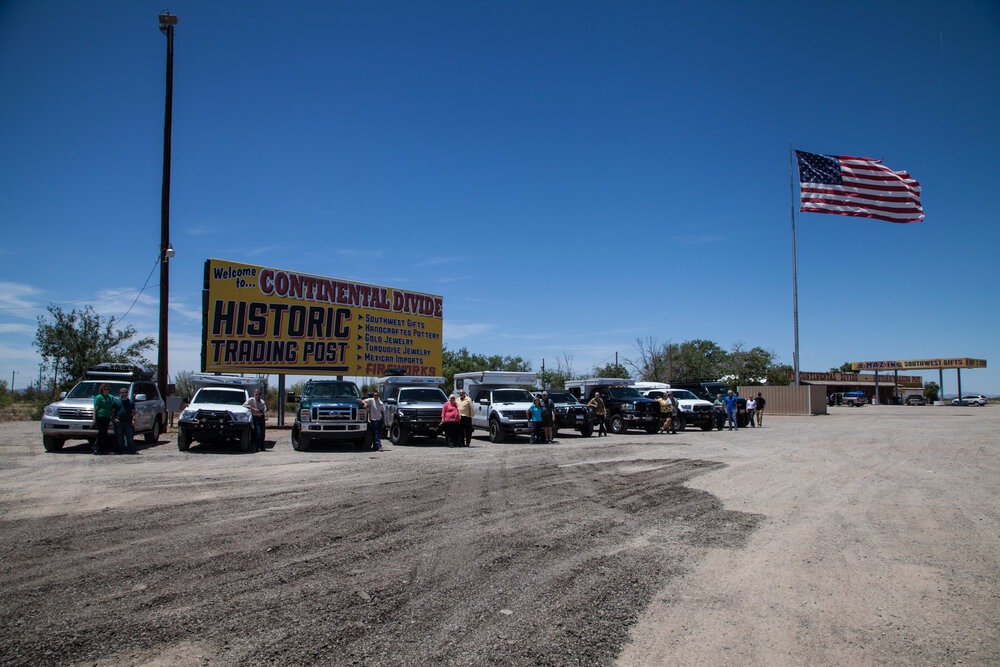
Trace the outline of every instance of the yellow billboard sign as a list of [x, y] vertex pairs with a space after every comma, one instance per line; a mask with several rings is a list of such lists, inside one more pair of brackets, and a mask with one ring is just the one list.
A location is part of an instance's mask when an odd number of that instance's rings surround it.
[[442, 296], [209, 258], [204, 266], [202, 371], [379, 376], [396, 367], [409, 375], [441, 376], [443, 304]]
[[939, 358], [935, 359], [907, 360], [894, 360], [855, 362], [851, 363], [852, 369], [858, 371], [885, 371], [931, 369], [962, 368], [987, 368], [987, 363], [985, 359], [962, 358]]

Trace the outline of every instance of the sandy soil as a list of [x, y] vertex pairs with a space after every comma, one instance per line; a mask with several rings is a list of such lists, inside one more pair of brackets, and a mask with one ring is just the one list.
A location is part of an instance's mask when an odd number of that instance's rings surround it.
[[90, 456], [84, 443], [55, 454], [42, 451], [37, 422], [0, 423], [0, 664], [172, 665], [333, 664], [407, 665], [950, 664], [1000, 664], [1000, 437], [1000, 408], [866, 406], [819, 417], [766, 417], [765, 429], [580, 438], [567, 433], [555, 445], [493, 444], [478, 436], [470, 449], [420, 444], [375, 453], [336, 448], [294, 453], [286, 431], [268, 431], [276, 446], [266, 453], [240, 454], [233, 448], [197, 446], [182, 454], [169, 434], [137, 456]]

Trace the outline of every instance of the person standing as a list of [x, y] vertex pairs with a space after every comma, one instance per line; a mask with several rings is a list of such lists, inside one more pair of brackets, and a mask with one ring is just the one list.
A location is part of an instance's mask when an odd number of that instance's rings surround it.
[[667, 393], [667, 397], [670, 404], [670, 411], [671, 417], [670, 421], [671, 433], [676, 434], [681, 423], [680, 409], [678, 400], [669, 390]]
[[471, 446], [472, 430], [472, 420], [474, 413], [474, 406], [471, 398], [467, 396], [464, 389], [459, 389], [459, 394], [457, 400], [457, 406], [459, 411], [460, 421], [460, 440], [463, 440], [466, 447]]
[[454, 447], [460, 445], [462, 437], [459, 432], [460, 426], [460, 415], [455, 394], [451, 394], [447, 402], [442, 406], [441, 419], [440, 424], [444, 429], [446, 441], [449, 447]]
[[97, 432], [92, 448], [93, 455], [105, 454], [110, 451], [108, 429], [112, 419], [114, 410], [114, 400], [110, 395], [110, 385], [102, 384], [99, 389], [99, 393], [94, 399], [94, 412], [92, 423]]
[[532, 425], [532, 434], [529, 440], [530, 445], [544, 440], [543, 427], [543, 415], [542, 402], [540, 396], [535, 396], [533, 400], [533, 404], [527, 409], [526, 414]]
[[754, 398], [751, 395], [746, 402], [746, 407], [748, 418], [749, 427], [754, 428], [755, 426], [755, 417], [756, 403]]
[[663, 415], [664, 419], [660, 429], [661, 432], [669, 432], [669, 429], [671, 421], [671, 416], [669, 402], [666, 397], [666, 393], [665, 392], [655, 399], [658, 402], [661, 415]]
[[599, 391], [595, 391], [591, 399], [588, 404], [594, 411], [595, 418], [598, 426], [598, 437], [603, 436], [607, 437], [606, 418], [606, 408], [602, 397]]
[[756, 410], [757, 426], [762, 427], [763, 418], [766, 401], [761, 392], [758, 392], [757, 396], [755, 400], [756, 404]]
[[256, 389], [251, 397], [244, 403], [244, 407], [250, 409], [252, 417], [252, 424], [257, 444], [257, 451], [266, 451], [265, 444], [266, 418], [266, 407], [265, 403], [261, 398], [261, 393], [260, 389]]
[[718, 393], [714, 403], [714, 414], [716, 429], [719, 430], [723, 430], [726, 418], [726, 412], [723, 400], [722, 394]]
[[367, 410], [368, 428], [372, 431], [373, 437], [373, 451], [382, 451], [381, 434], [384, 424], [384, 418], [385, 408], [379, 396], [379, 392], [374, 390], [371, 398], [364, 399], [364, 403]]
[[738, 430], [737, 413], [738, 399], [732, 390], [728, 390], [727, 395], [723, 400], [729, 423], [729, 430]]
[[555, 408], [554, 401], [549, 397], [548, 392], [543, 390], [541, 398], [542, 403], [543, 427], [545, 442], [550, 445], [554, 440], [554, 434], [553, 423], [555, 412]]
[[118, 452], [133, 455], [138, 453], [135, 447], [134, 434], [135, 404], [128, 397], [128, 387], [120, 387], [119, 396], [114, 398], [114, 409], [113, 420]]

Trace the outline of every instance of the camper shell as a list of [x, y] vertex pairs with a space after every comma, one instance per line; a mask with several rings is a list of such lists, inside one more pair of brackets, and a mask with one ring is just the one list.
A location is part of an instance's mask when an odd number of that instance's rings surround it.
[[539, 390], [537, 373], [532, 372], [489, 371], [459, 373], [454, 376], [454, 387], [456, 392], [463, 388], [474, 404], [474, 413], [472, 419], [473, 429], [488, 431], [491, 442], [499, 443], [513, 436], [530, 433], [532, 429], [530, 421], [527, 416], [528, 409], [532, 406], [535, 392]]

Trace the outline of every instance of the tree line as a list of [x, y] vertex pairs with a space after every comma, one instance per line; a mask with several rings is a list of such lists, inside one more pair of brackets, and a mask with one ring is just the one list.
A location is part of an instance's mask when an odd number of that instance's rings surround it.
[[[651, 337], [635, 340], [635, 356], [577, 372], [569, 355], [553, 359], [546, 365], [544, 359], [538, 372], [544, 387], [562, 389], [568, 380], [590, 377], [622, 377], [646, 381], [677, 382], [692, 380], [721, 380], [733, 385], [789, 385], [790, 366], [776, 363], [774, 352], [756, 346], [749, 348], [739, 342], [727, 351], [713, 341], [702, 339], [662, 343]], [[69, 388], [82, 378], [86, 369], [99, 363], [110, 362], [148, 365], [145, 353], [155, 348], [155, 339], [151, 337], [138, 338], [134, 326], [119, 327], [115, 318], [104, 319], [89, 306], [68, 312], [55, 305], [49, 305], [48, 314], [39, 317], [34, 344], [43, 358], [44, 370], [49, 372], [45, 384], [55, 391]], [[533, 371], [532, 362], [520, 356], [472, 353], [467, 347], [451, 349], [445, 344], [442, 357], [442, 371], [446, 387], [453, 386], [455, 373], [479, 371]], [[174, 376], [179, 390], [189, 381], [190, 371], [181, 371]]]

